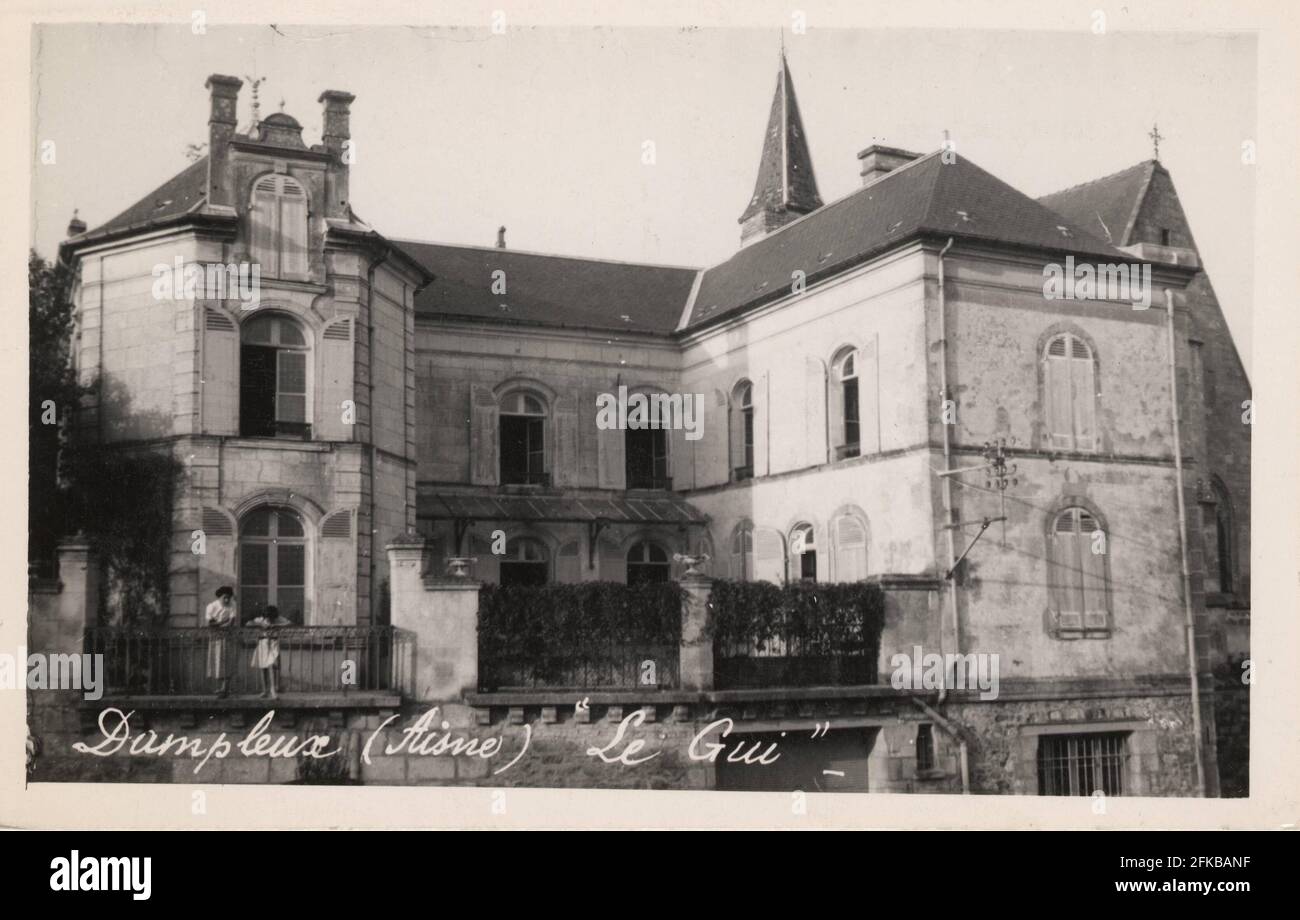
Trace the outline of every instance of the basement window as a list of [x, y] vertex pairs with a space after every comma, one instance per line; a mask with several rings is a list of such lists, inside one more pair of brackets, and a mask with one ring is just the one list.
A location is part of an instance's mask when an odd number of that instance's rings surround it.
[[1124, 795], [1124, 779], [1129, 757], [1127, 732], [1049, 735], [1039, 737], [1037, 757], [1039, 795], [1064, 796], [1090, 796], [1099, 792], [1108, 796]]

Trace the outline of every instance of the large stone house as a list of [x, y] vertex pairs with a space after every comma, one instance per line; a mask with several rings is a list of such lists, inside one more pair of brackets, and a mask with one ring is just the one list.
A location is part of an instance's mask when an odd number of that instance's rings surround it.
[[[673, 267], [541, 254], [496, 247], [385, 238], [349, 200], [349, 94], [325, 91], [322, 141], [308, 147], [294, 118], [274, 113], [240, 134], [235, 115], [239, 79], [211, 76], [208, 154], [109, 221], [63, 244], [78, 270], [76, 363], [83, 379], [101, 384], [79, 419], [82, 432], [120, 444], [165, 446], [188, 467], [176, 512], [170, 611], [176, 626], [193, 625], [218, 584], [235, 584], [245, 610], [272, 602], [302, 625], [387, 623], [388, 542], [412, 530], [428, 538], [433, 564], [470, 556], [477, 579], [506, 583], [662, 580], [681, 574], [677, 554], [707, 554], [709, 574], [741, 580], [920, 580], [934, 586], [927, 633], [941, 651], [1000, 656], [1000, 699], [953, 698], [944, 715], [984, 739], [972, 765], [974, 789], [1042, 792], [1045, 759], [1077, 764], [1121, 743], [1135, 766], [1122, 791], [1188, 795], [1197, 791], [1187, 621], [1195, 622], [1203, 731], [1212, 742], [1216, 729], [1209, 671], [1246, 647], [1249, 607], [1250, 464], [1249, 385], [1168, 172], [1157, 160], [1035, 200], [951, 149], [923, 155], [878, 145], [859, 152], [862, 187], [831, 203], [821, 201], [789, 71], [782, 58], [752, 197], [743, 210], [738, 251], [717, 266]], [[261, 266], [256, 308], [231, 297], [156, 297], [154, 268], [184, 263]], [[681, 396], [696, 406], [698, 432], [598, 425], [598, 399], [619, 394]], [[1149, 270], [1148, 307], [1116, 294], [1047, 297], [1044, 271], [1083, 264]], [[1000, 490], [984, 453], [992, 442], [1015, 469]], [[1178, 490], [1170, 348], [1182, 445], [1183, 495]], [[1217, 791], [1214, 743], [1206, 744], [1203, 768], [1210, 793]], [[194, 530], [205, 534], [206, 553], [192, 553]]]

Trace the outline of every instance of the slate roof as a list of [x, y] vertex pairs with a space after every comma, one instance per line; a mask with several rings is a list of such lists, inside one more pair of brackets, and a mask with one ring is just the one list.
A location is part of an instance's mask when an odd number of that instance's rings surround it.
[[779, 211], [784, 210], [807, 213], [823, 206], [818, 192], [810, 154], [793, 84], [784, 53], [782, 53], [777, 84], [770, 110], [753, 196], [738, 222], [742, 222], [763, 210]]
[[1158, 164], [1156, 160], [1149, 160], [1112, 174], [1040, 197], [1038, 201], [1077, 225], [1119, 246], [1127, 245], [1133, 222], [1143, 194]]
[[161, 224], [185, 214], [205, 200], [208, 174], [208, 156], [203, 156], [163, 184], [105, 223], [75, 238], [78, 241], [107, 235], [132, 228], [141, 228]]
[[788, 295], [793, 271], [803, 271], [809, 283], [834, 275], [918, 235], [948, 236], [1121, 261], [1130, 258], [1096, 236], [1020, 192], [960, 155], [947, 164], [937, 151], [897, 169], [850, 194], [790, 223], [738, 252], [726, 261], [705, 271], [687, 328], [720, 319], [741, 309]]
[[641, 497], [600, 497], [475, 495], [440, 493], [422, 493], [417, 496], [417, 516], [429, 519], [453, 519], [570, 522], [586, 522], [604, 518], [613, 523], [701, 524], [708, 520], [703, 514], [683, 499], [671, 494], [664, 494]]
[[[696, 269], [616, 262], [541, 254], [493, 247], [472, 247], [393, 239], [392, 243], [437, 277], [435, 281], [419, 293], [416, 300], [417, 315], [464, 316], [506, 322], [531, 323], [668, 334], [677, 326], [697, 274]], [[494, 271], [505, 272], [506, 294], [492, 293]]]

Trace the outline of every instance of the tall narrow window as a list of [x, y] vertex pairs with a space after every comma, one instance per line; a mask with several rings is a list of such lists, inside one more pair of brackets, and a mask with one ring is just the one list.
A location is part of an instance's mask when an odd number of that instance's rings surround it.
[[307, 277], [308, 199], [302, 186], [288, 175], [267, 175], [256, 181], [253, 191], [250, 212], [252, 259], [260, 264], [261, 272], [269, 277], [298, 279]]
[[916, 772], [923, 773], [935, 770], [936, 766], [935, 745], [932, 725], [928, 723], [921, 723], [917, 725], [916, 743]]
[[752, 478], [754, 466], [754, 420], [753, 387], [749, 381], [741, 381], [732, 392], [732, 425], [731, 436], [734, 480], [740, 481]]
[[856, 351], [850, 350], [841, 355], [834, 365], [835, 377], [835, 384], [838, 390], [839, 413], [836, 452], [837, 459], [860, 456], [861, 448], [860, 394]]
[[549, 485], [549, 475], [545, 468], [545, 436], [546, 408], [539, 398], [529, 393], [517, 391], [507, 395], [500, 404], [500, 481], [504, 484]]
[[791, 560], [790, 577], [806, 582], [815, 582], [817, 578], [817, 559], [814, 530], [811, 524], [800, 524], [791, 532], [790, 547]]
[[752, 579], [754, 570], [754, 539], [752, 525], [747, 522], [741, 522], [735, 529], [732, 536], [731, 553], [731, 575], [734, 580], [741, 581], [748, 581]]
[[549, 561], [545, 546], [540, 541], [530, 538], [518, 538], [507, 542], [506, 551], [500, 561], [500, 585], [539, 585], [549, 582]]
[[1107, 537], [1094, 517], [1083, 508], [1073, 507], [1060, 512], [1054, 520], [1051, 537], [1051, 593], [1059, 630], [1064, 633], [1073, 633], [1108, 630], [1109, 625], [1105, 556], [1109, 549]]
[[832, 520], [830, 527], [831, 538], [834, 544], [834, 570], [830, 575], [838, 582], [852, 582], [864, 579], [867, 575], [867, 531], [862, 519], [852, 514], [845, 513]]
[[668, 475], [667, 434], [665, 428], [629, 428], [626, 432], [625, 447], [626, 481], [628, 489], [671, 489], [671, 482]]
[[278, 315], [264, 315], [245, 323], [241, 331], [240, 368], [240, 434], [251, 437], [275, 437], [310, 438], [311, 428], [308, 417], [308, 347], [302, 330], [294, 320]]
[[306, 622], [306, 545], [303, 524], [297, 514], [289, 509], [277, 507], [257, 508], [245, 516], [240, 526], [239, 580], [241, 617], [247, 619], [263, 615], [267, 606], [276, 605], [280, 614], [299, 626]]
[[1044, 378], [1047, 433], [1052, 447], [1069, 450], [1091, 451], [1095, 448], [1095, 415], [1096, 393], [1093, 356], [1090, 346], [1076, 335], [1066, 333], [1054, 337], [1048, 344], [1044, 358], [1045, 367]]
[[670, 566], [667, 552], [659, 545], [644, 541], [634, 544], [627, 554], [627, 584], [632, 585], [648, 583], [663, 583], [669, 580]]
[[1233, 593], [1231, 530], [1231, 510], [1226, 493], [1217, 482], [1212, 485], [1211, 499], [1201, 504], [1201, 526], [1205, 564], [1204, 589], [1207, 593]]

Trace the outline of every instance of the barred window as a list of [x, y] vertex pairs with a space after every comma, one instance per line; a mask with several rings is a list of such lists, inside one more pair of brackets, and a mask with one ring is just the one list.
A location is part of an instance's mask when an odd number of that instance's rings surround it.
[[1125, 789], [1125, 776], [1128, 760], [1128, 733], [1124, 732], [1048, 735], [1039, 737], [1037, 757], [1039, 795], [1068, 796], [1090, 796], [1099, 792], [1108, 796], [1124, 795]]

